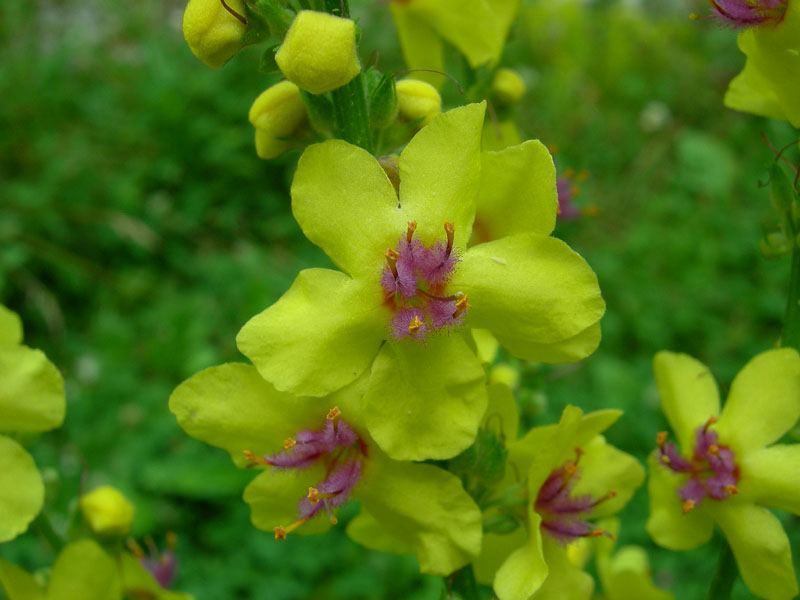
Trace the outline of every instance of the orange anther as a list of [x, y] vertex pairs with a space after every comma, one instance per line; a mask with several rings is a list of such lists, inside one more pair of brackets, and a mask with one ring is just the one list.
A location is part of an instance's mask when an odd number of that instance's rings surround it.
[[410, 243], [412, 239], [414, 233], [417, 227], [417, 222], [415, 221], [409, 221], [408, 223], [408, 227], [406, 237], [408, 243]]
[[252, 452], [246, 449], [243, 453], [246, 459], [253, 464], [248, 466], [253, 466], [256, 464], [260, 464], [267, 465], [271, 464], [264, 458], [256, 455]]
[[456, 301], [456, 309], [453, 314], [453, 318], [457, 318], [467, 310], [471, 306], [468, 299], [467, 295], [462, 293], [458, 297]]
[[408, 330], [410, 335], [416, 335], [422, 327], [423, 323], [418, 316], [414, 316], [414, 317], [411, 321], [408, 326]]
[[339, 417], [341, 413], [340, 409], [338, 407], [334, 406], [329, 412], [326, 416], [326, 419], [332, 421]]
[[656, 438], [657, 445], [660, 447], [664, 445], [668, 437], [668, 432], [664, 431], [662, 431], [657, 433]]
[[444, 227], [446, 234], [447, 238], [446, 255], [449, 256], [452, 250], [454, 238], [454, 224], [451, 222], [445, 222]]
[[397, 278], [398, 274], [396, 266], [396, 263], [400, 255], [396, 250], [389, 248], [388, 247], [384, 253], [384, 256], [391, 271], [394, 277]]
[[719, 447], [715, 444], [711, 444], [708, 449], [708, 453], [714, 456], [719, 457]]
[[290, 437], [285, 440], [283, 444], [284, 449], [289, 449], [295, 446], [296, 446], [297, 442], [295, 439]]
[[168, 548], [174, 550], [177, 544], [177, 534], [171, 531], [168, 531], [165, 537]]
[[682, 508], [684, 513], [688, 513], [695, 508], [696, 504], [697, 503], [693, 500], [689, 499], [690, 500], [685, 500], [682, 505]]
[[702, 430], [707, 431], [709, 427], [717, 422], [718, 420], [716, 417], [712, 416], [707, 420]]
[[738, 489], [735, 485], [729, 484], [724, 487], [723, 490], [727, 493], [732, 496], [740, 494]]
[[286, 534], [287, 532], [285, 530], [282, 526], [278, 526], [274, 528], [275, 541], [276, 540], [285, 540], [286, 538]]
[[311, 505], [315, 504], [320, 501], [319, 500], [319, 494], [317, 489], [313, 487], [309, 487], [308, 492], [308, 498], [310, 502]]

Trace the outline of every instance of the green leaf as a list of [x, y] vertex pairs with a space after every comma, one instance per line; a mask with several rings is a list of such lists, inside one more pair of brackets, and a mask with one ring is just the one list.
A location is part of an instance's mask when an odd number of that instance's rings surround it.
[[265, 48], [260, 57], [258, 68], [261, 73], [268, 74], [274, 73], [280, 71], [275, 60], [275, 53], [280, 44], [274, 44]]

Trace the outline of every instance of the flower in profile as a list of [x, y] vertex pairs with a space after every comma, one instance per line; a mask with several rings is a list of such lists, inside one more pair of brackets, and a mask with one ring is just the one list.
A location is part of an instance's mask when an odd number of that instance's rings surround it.
[[467, 563], [480, 549], [481, 529], [480, 512], [455, 475], [432, 465], [397, 461], [386, 456], [374, 442], [364, 424], [360, 408], [367, 376], [325, 399], [293, 396], [276, 390], [248, 364], [226, 364], [200, 372], [180, 385], [170, 397], [170, 410], [176, 415], [179, 425], [190, 435], [229, 452], [238, 466], [264, 468], [245, 490], [244, 498], [250, 505], [253, 524], [258, 528], [274, 532], [277, 540], [293, 533], [320, 533], [337, 522], [336, 510], [351, 498], [360, 500], [363, 512], [418, 557], [422, 572], [448, 574]]
[[786, 119], [795, 127], [800, 127], [800, 3], [796, 0], [762, 0], [751, 3], [756, 11], [760, 6], [766, 22], [748, 27], [738, 34], [738, 47], [747, 57], [744, 68], [731, 82], [724, 99], [725, 105], [733, 109], [778, 119]]
[[543, 598], [589, 599], [594, 584], [590, 576], [582, 571], [570, 560], [567, 550], [575, 541], [613, 535], [593, 522], [614, 514], [623, 508], [644, 479], [644, 469], [634, 458], [606, 443], [601, 433], [622, 415], [620, 411], [604, 410], [583, 415], [580, 409], [568, 405], [558, 424], [531, 429], [523, 438], [508, 444], [508, 467], [505, 481], [484, 516], [484, 522], [514, 521], [518, 526], [510, 531], [485, 532], [481, 553], [474, 563], [478, 581], [492, 584], [499, 600], [523, 600]]
[[800, 445], [772, 445], [800, 418], [800, 357], [795, 350], [786, 348], [764, 352], [752, 359], [734, 379], [726, 402], [721, 412], [717, 388], [709, 369], [689, 355], [661, 352], [654, 357], [654, 369], [664, 412], [678, 440], [678, 446], [669, 442], [666, 431], [658, 435], [658, 450], [650, 458], [650, 517], [647, 524], [648, 532], [658, 544], [673, 550], [691, 549], [710, 540], [715, 522], [720, 527], [732, 550], [744, 582], [756, 596], [773, 600], [793, 598], [798, 592], [789, 542], [780, 522], [764, 505], [800, 514], [800, 482], [796, 476], [800, 463]]
[[479, 185], [483, 186], [479, 146], [484, 107], [475, 103], [437, 116], [413, 138], [398, 159], [399, 194], [379, 162], [367, 152], [338, 139], [308, 147], [301, 158], [292, 186], [292, 210], [306, 237], [322, 248], [341, 270], [313, 269], [302, 271], [289, 291], [272, 306], [250, 320], [236, 337], [239, 348], [277, 389], [300, 395], [324, 396], [370, 372], [363, 413], [370, 434], [392, 458], [410, 460], [451, 457], [472, 444], [486, 404], [485, 373], [464, 334], [474, 327], [488, 329], [516, 356], [558, 362], [562, 356], [547, 356], [543, 349], [567, 341], [597, 323], [605, 308], [595, 276], [587, 264], [564, 243], [538, 231], [513, 235], [468, 248]]
[[0, 542], [11, 540], [24, 531], [41, 509], [44, 499], [44, 485], [32, 457], [16, 440], [1, 434], [12, 432], [35, 433], [47, 431], [60, 426], [63, 421], [65, 412], [65, 397], [63, 380], [58, 370], [41, 351], [32, 349], [22, 344], [22, 323], [16, 314], [0, 304], [0, 425]]
[[[495, 64], [500, 58], [510, 27], [519, 7], [519, 0], [392, 0], [389, 5], [394, 20], [405, 62], [410, 69], [432, 69], [441, 72], [445, 71], [443, 57], [443, 40], [454, 46], [467, 60], [473, 69], [488, 64]], [[430, 73], [418, 73], [417, 77], [438, 85], [443, 81], [443, 76]]]

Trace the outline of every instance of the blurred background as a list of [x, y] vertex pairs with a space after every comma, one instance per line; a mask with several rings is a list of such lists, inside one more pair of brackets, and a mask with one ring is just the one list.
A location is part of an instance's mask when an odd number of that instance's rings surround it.
[[[151, 535], [161, 544], [167, 531], [177, 532], [180, 570], [176, 586], [202, 599], [283, 600], [438, 599], [442, 580], [419, 575], [415, 559], [368, 552], [346, 539], [343, 525], [358, 509], [352, 505], [342, 511], [342, 524], [324, 537], [291, 536], [281, 544], [252, 527], [241, 493], [253, 473], [235, 470], [226, 454], [187, 437], [166, 408], [171, 389], [198, 370], [226, 361], [244, 361], [235, 348], [235, 334], [246, 320], [275, 301], [302, 267], [329, 265], [328, 259], [303, 237], [290, 212], [288, 190], [297, 153], [267, 163], [256, 158], [247, 112], [255, 96], [276, 79], [257, 72], [259, 49], [249, 49], [215, 72], [192, 57], [180, 30], [184, 1], [120, 2], [108, 0], [0, 2], [0, 301], [22, 315], [27, 345], [43, 349], [65, 374], [68, 404], [65, 427], [42, 436], [30, 449], [48, 479], [49, 516], [62, 527], [86, 472], [84, 490], [107, 482], [121, 488], [137, 505], [133, 537]], [[760, 138], [763, 131], [779, 148], [797, 136], [787, 125], [732, 112], [721, 105], [725, 88], [744, 63], [733, 32], [687, 16], [703, 10], [704, 2], [524, 0], [502, 63], [521, 72], [529, 89], [515, 116], [524, 137], [537, 137], [556, 150], [558, 170], [589, 171], [576, 202], [598, 207], [598, 215], [560, 224], [555, 232], [584, 256], [597, 272], [608, 305], [601, 348], [583, 364], [553, 368], [522, 364], [523, 386], [518, 398], [527, 425], [555, 421], [564, 405], [623, 408], [625, 415], [607, 435], [613, 443], [643, 459], [653, 449], [655, 432], [665, 428], [651, 371], [651, 356], [661, 348], [689, 352], [710, 366], [724, 390], [749, 357], [774, 345], [780, 333], [789, 263], [762, 258], [758, 240], [776, 221], [764, 183], [772, 154]], [[621, 543], [638, 543], [649, 549], [655, 581], [683, 598], [702, 598], [715, 567], [715, 547], [675, 555], [655, 547], [644, 532], [648, 501], [643, 487], [624, 514]], [[352, 2], [363, 32], [361, 61], [377, 47], [384, 71], [403, 69], [387, 5], [380, 2]], [[30, 533], [0, 547], [0, 555], [32, 570], [52, 563], [47, 550]], [[797, 519], [783, 514], [797, 556], [800, 551]], [[734, 597], [750, 597], [740, 582]], [[445, 100], [459, 101], [450, 87]]]

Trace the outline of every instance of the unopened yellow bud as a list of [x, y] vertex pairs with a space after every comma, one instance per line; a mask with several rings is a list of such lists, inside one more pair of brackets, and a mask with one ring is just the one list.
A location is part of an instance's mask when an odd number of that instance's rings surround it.
[[302, 89], [312, 94], [321, 94], [345, 85], [360, 73], [360, 64], [356, 53], [355, 26], [352, 20], [316, 11], [303, 10], [298, 13], [289, 29], [283, 42], [275, 56], [276, 63], [284, 75]]
[[441, 112], [441, 96], [435, 87], [424, 81], [412, 79], [397, 81], [396, 86], [399, 113], [402, 118], [409, 121], [423, 119], [421, 124], [425, 125], [435, 116]]
[[216, 69], [221, 67], [243, 47], [242, 38], [248, 26], [243, 22], [245, 11], [243, 0], [224, 0], [231, 11], [228, 11], [220, 0], [190, 0], [185, 10], [183, 18], [183, 28], [184, 36], [193, 54], [211, 68]]
[[279, 138], [291, 137], [307, 120], [306, 109], [298, 87], [290, 81], [282, 81], [272, 86], [260, 94], [251, 107], [249, 113], [249, 120], [256, 130], [256, 148], [258, 156], [264, 159], [273, 158], [286, 151], [292, 145], [287, 141]]
[[494, 97], [498, 104], [507, 106], [515, 104], [520, 101], [526, 90], [525, 83], [517, 72], [507, 68], [502, 68], [497, 70], [491, 84], [491, 90]]
[[80, 507], [85, 519], [94, 533], [105, 536], [123, 536], [129, 533], [135, 510], [133, 504], [116, 488], [109, 486], [102, 486], [80, 497]]

